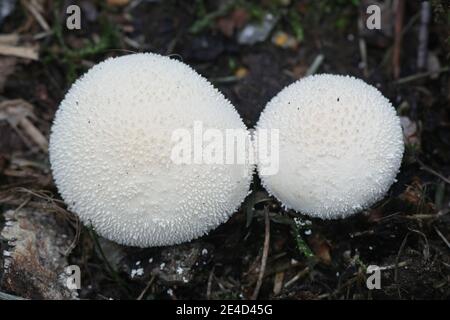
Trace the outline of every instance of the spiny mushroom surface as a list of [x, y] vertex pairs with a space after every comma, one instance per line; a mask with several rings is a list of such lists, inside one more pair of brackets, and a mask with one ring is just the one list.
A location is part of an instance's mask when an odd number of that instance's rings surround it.
[[244, 123], [230, 102], [205, 79], [184, 63], [169, 58], [147, 53], [129, 55], [107, 60], [93, 67], [73, 85], [62, 102], [56, 114], [50, 138], [50, 159], [53, 175], [59, 192], [71, 210], [79, 215], [83, 222], [93, 227], [100, 235], [122, 244], [142, 247], [168, 245], [184, 242], [203, 235], [228, 219], [236, 210], [248, 193], [252, 170], [249, 164], [178, 164], [171, 160], [173, 144], [172, 135], [175, 129], [186, 128], [192, 133], [195, 121], [201, 121], [204, 128], [246, 130]]
[[402, 129], [395, 110], [389, 101], [375, 88], [358, 79], [348, 76], [323, 74], [308, 77], [289, 85], [270, 101], [261, 115], [256, 127], [256, 140], [263, 129], [279, 129], [279, 172], [273, 175], [262, 176], [262, 183], [269, 192], [279, 199], [286, 208], [295, 210], [308, 215], [325, 219], [344, 217], [368, 207], [384, 196], [393, 182], [401, 164], [404, 148]]

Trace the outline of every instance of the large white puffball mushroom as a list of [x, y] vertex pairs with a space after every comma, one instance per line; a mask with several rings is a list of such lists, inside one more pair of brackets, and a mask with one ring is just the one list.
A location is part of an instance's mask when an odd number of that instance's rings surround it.
[[193, 138], [175, 141], [173, 134], [177, 129], [185, 129], [192, 134], [196, 123], [201, 123], [203, 129], [217, 129], [221, 132], [227, 129], [247, 130], [244, 123], [231, 103], [205, 79], [184, 63], [162, 56], [147, 53], [129, 55], [107, 60], [94, 66], [72, 86], [59, 107], [54, 120], [50, 138], [50, 162], [57, 188], [70, 209], [78, 215], [84, 223], [92, 227], [102, 236], [121, 244], [142, 247], [168, 245], [184, 242], [203, 235], [228, 219], [237, 209], [248, 193], [252, 171], [249, 164], [194, 164], [174, 162], [172, 156], [173, 149], [178, 142], [185, 141], [194, 143]]
[[257, 124], [256, 133], [257, 141], [263, 129], [279, 129], [279, 170], [276, 174], [261, 176], [263, 185], [272, 194], [286, 207], [314, 217], [329, 219], [344, 217], [356, 212], [373, 204], [385, 194], [393, 182], [401, 164], [404, 149], [402, 129], [395, 110], [391, 104], [377, 89], [354, 77], [324, 74], [306, 77], [286, 87], [268, 103]]

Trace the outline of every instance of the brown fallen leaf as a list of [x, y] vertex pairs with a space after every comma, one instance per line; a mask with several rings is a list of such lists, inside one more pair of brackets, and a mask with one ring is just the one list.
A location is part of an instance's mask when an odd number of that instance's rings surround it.
[[420, 178], [414, 176], [413, 181], [411, 184], [407, 186], [406, 190], [400, 195], [400, 199], [401, 199], [413, 205], [418, 206], [420, 203], [422, 198], [423, 192], [422, 182], [421, 182]]
[[129, 4], [130, 0], [107, 0], [107, 4], [110, 6], [124, 6], [128, 4]]
[[317, 258], [323, 263], [329, 265], [331, 262], [331, 256], [330, 251], [331, 247], [327, 240], [325, 239], [320, 235], [316, 233], [315, 232], [308, 240], [311, 249], [314, 253]]
[[383, 212], [380, 208], [374, 208], [370, 210], [367, 218], [368, 222], [374, 223], [378, 222], [384, 217]]
[[229, 37], [233, 36], [235, 30], [243, 27], [248, 20], [249, 16], [246, 10], [242, 8], [237, 8], [231, 12], [228, 16], [222, 17], [217, 20], [217, 27], [225, 36]]
[[235, 76], [239, 79], [241, 79], [248, 75], [248, 69], [244, 67], [239, 67], [235, 72]]
[[277, 46], [280, 47], [285, 48], [289, 48], [294, 49], [298, 47], [298, 41], [292, 36], [282, 31], [278, 31], [273, 35], [272, 39], [272, 43]]

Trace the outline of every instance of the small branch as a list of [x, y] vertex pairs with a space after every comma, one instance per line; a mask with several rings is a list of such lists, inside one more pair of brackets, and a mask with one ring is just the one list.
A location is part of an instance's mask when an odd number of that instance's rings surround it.
[[407, 242], [410, 232], [408, 232], [403, 240], [399, 249], [395, 260], [394, 275], [394, 281], [397, 285], [398, 283], [398, 270], [400, 257], [405, 246]]
[[298, 273], [297, 274], [297, 275], [292, 278], [292, 279], [285, 283], [284, 288], [287, 288], [293, 284], [297, 281], [302, 278], [307, 274], [308, 274], [310, 270], [309, 267], [306, 267]]
[[324, 55], [322, 54], [318, 54], [320, 55], [317, 55], [313, 62], [306, 72], [305, 75], [305, 77], [313, 74], [316, 73], [322, 63], [324, 59]]
[[380, 271], [391, 270], [397, 268], [401, 268], [406, 266], [411, 262], [407, 260], [405, 261], [400, 262], [397, 264], [384, 266], [379, 268]]
[[414, 81], [429, 77], [429, 76], [441, 73], [450, 71], [450, 67], [444, 67], [439, 70], [435, 71], [418, 73], [413, 75], [402, 78], [395, 81], [393, 83], [399, 85], [408, 83]]
[[447, 178], [433, 169], [425, 165], [421, 160], [417, 159], [416, 160], [420, 165], [422, 170], [427, 171], [427, 172], [436, 176], [443, 180], [445, 182], [449, 184], [450, 184], [450, 179]]
[[366, 42], [363, 36], [362, 37], [362, 33], [363, 27], [364, 29], [363, 22], [361, 16], [358, 19], [359, 40], [359, 51], [360, 49], [361, 60], [363, 64], [363, 69], [364, 77], [368, 78], [369, 74], [368, 64], [367, 51], [367, 47]]
[[439, 236], [442, 239], [449, 249], [450, 249], [450, 243], [446, 238], [440, 231], [437, 227], [434, 227], [434, 228], [436, 232]]
[[214, 265], [209, 275], [208, 280], [206, 296], [206, 299], [209, 300], [211, 299], [212, 286], [212, 282], [214, 277], [215, 265]]
[[25, 299], [21, 297], [14, 295], [13, 295], [6, 293], [0, 291], [0, 300], [28, 300], [26, 299]]
[[153, 275], [148, 283], [144, 289], [141, 293], [137, 298], [137, 300], [142, 300], [144, 296], [149, 289], [153, 283], [156, 277]]
[[34, 60], [38, 60], [39, 58], [38, 52], [36, 48], [34, 47], [12, 46], [13, 45], [0, 44], [0, 55], [11, 56], [28, 59]]
[[51, 30], [50, 26], [49, 25], [42, 15], [40, 11], [41, 8], [37, 5], [35, 1], [22, 1], [22, 5], [30, 12], [41, 27], [43, 30], [47, 31], [47, 32]]
[[270, 238], [270, 226], [269, 211], [267, 207], [265, 209], [265, 236], [263, 252], [260, 270], [259, 275], [256, 286], [254, 292], [252, 296], [252, 300], [256, 300], [258, 297], [259, 293], [262, 283], [263, 280], [266, 267], [269, 250]]
[[402, 35], [403, 21], [405, 1], [403, 0], [397, 0], [396, 4], [395, 15], [395, 33], [393, 53], [393, 75], [395, 79], [398, 79], [400, 75], [401, 64], [400, 59], [401, 55]]
[[428, 46], [428, 28], [430, 20], [430, 5], [429, 1], [424, 1], [421, 5], [420, 23], [419, 36], [419, 42], [417, 60], [417, 67], [419, 70], [423, 70], [427, 68]]
[[12, 33], [8, 34], [0, 34], [0, 44], [11, 45], [16, 45], [19, 41], [19, 35], [16, 33]]

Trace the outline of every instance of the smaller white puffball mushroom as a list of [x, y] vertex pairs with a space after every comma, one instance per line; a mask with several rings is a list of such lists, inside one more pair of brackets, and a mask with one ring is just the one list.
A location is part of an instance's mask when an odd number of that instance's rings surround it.
[[275, 174], [261, 177], [263, 185], [272, 194], [286, 207], [314, 217], [326, 219], [345, 217], [373, 204], [385, 194], [393, 182], [400, 166], [404, 150], [403, 135], [399, 119], [391, 103], [375, 88], [358, 79], [348, 76], [322, 74], [304, 78], [285, 88], [267, 104], [256, 126], [256, 140], [262, 129], [279, 129], [279, 171]]
[[244, 123], [231, 103], [204, 78], [182, 62], [154, 54], [134, 54], [107, 60], [93, 67], [73, 85], [62, 102], [56, 114], [50, 138], [50, 162], [57, 188], [70, 209], [102, 236], [122, 244], [143, 247], [169, 245], [185, 242], [203, 235], [227, 220], [236, 210], [247, 195], [252, 175], [252, 167], [248, 164], [175, 163], [171, 157], [174, 145], [172, 134], [179, 129], [185, 129], [192, 134], [196, 122], [201, 122], [205, 128], [211, 128], [223, 132], [228, 129], [246, 130]]

